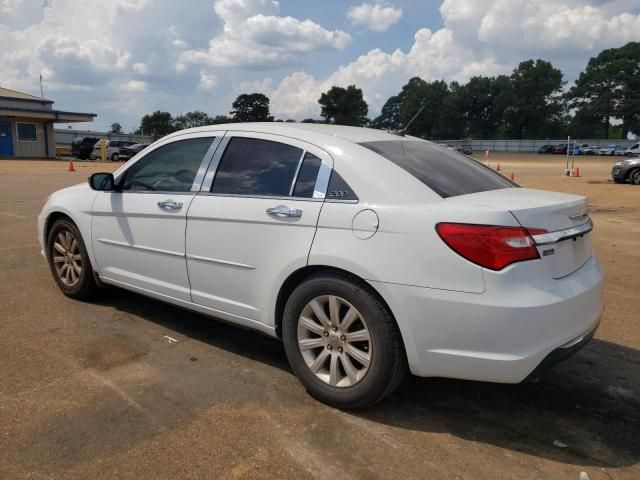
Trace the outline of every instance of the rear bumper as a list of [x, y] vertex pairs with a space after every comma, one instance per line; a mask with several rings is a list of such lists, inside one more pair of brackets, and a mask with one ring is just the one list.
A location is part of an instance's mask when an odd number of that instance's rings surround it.
[[536, 368], [529, 375], [524, 381], [532, 381], [536, 380], [542, 376], [542, 374], [555, 365], [571, 357], [584, 347], [593, 337], [597, 329], [597, 325], [593, 330], [582, 335], [564, 345], [559, 347], [548, 354]]
[[[499, 289], [489, 280], [486, 293], [476, 294], [371, 282], [388, 303], [395, 316], [403, 336], [410, 368], [414, 375], [427, 377], [445, 377], [505, 383], [519, 383], [531, 375], [547, 358], [554, 359], [562, 354], [550, 354], [580, 337], [588, 338], [597, 327], [603, 310], [603, 273], [597, 258], [593, 257], [576, 272], [561, 279], [535, 283], [517, 273], [510, 275], [506, 272]], [[545, 366], [552, 361], [547, 359]]]

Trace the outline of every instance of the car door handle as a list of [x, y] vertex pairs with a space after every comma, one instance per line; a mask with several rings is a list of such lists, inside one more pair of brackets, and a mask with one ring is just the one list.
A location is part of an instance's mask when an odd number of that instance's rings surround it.
[[266, 213], [270, 215], [282, 216], [291, 217], [301, 217], [303, 212], [301, 209], [290, 208], [283, 205], [278, 206], [266, 209]]
[[163, 209], [172, 210], [177, 210], [181, 209], [183, 205], [181, 202], [177, 202], [173, 200], [164, 200], [166, 201], [161, 201], [157, 203], [158, 206]]

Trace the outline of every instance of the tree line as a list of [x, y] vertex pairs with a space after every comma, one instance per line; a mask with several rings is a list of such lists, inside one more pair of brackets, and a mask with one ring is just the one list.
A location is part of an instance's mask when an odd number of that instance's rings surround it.
[[[368, 119], [368, 106], [364, 99], [362, 90], [353, 85], [346, 88], [334, 86], [320, 95], [321, 119], [306, 119], [302, 122], [331, 123], [400, 131], [424, 105], [424, 110], [407, 129], [408, 134], [430, 139], [463, 138], [556, 138], [568, 135], [578, 138], [623, 138], [629, 132], [640, 133], [640, 42], [631, 42], [621, 47], [605, 50], [591, 59], [572, 87], [568, 89], [562, 72], [548, 61], [539, 59], [520, 62], [510, 75], [474, 76], [466, 83], [424, 80], [418, 77], [411, 78], [398, 93], [387, 100], [376, 118]], [[240, 94], [233, 103], [229, 115], [210, 116], [200, 110], [173, 117], [170, 113], [159, 111], [143, 116], [137, 133], [151, 134], [157, 137], [185, 128], [231, 122], [277, 121], [270, 113], [269, 98], [262, 93]]]

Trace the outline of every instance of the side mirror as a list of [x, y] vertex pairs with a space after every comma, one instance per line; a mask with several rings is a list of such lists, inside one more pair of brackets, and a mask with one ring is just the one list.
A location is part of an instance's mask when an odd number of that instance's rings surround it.
[[89, 177], [88, 181], [91, 189], [98, 191], [112, 191], [116, 190], [113, 174], [109, 173], [94, 173]]

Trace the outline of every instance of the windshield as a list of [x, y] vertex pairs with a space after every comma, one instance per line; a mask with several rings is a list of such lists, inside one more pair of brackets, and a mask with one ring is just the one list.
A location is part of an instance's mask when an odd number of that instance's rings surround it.
[[368, 142], [359, 144], [384, 157], [411, 174], [438, 194], [444, 198], [473, 193], [500, 189], [517, 187], [517, 185], [498, 173], [469, 157], [460, 154], [452, 150], [425, 141], [399, 140], [397, 141], [388, 141]]

